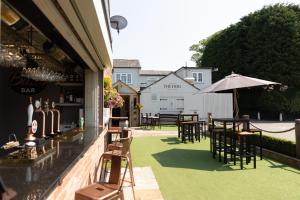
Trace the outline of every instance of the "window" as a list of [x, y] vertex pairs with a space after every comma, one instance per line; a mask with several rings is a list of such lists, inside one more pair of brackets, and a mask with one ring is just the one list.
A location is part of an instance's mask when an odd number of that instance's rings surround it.
[[130, 73], [116, 73], [116, 81], [120, 80], [121, 81], [127, 84], [132, 84], [132, 74]]
[[192, 73], [194, 80], [195, 81], [201, 83], [203, 82], [202, 72], [194, 72]]
[[132, 79], [131, 74], [127, 74], [127, 83], [130, 84], [132, 83]]

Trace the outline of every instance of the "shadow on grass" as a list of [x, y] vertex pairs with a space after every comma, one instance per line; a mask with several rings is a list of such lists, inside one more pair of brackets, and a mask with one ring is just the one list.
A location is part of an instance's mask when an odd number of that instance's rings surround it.
[[300, 171], [296, 169], [292, 168], [287, 165], [280, 163], [275, 162], [272, 160], [264, 158], [264, 160], [271, 164], [270, 168], [280, 168], [284, 170], [298, 174], [300, 174]]
[[181, 142], [178, 138], [174, 137], [168, 137], [164, 139], [161, 139], [161, 141], [171, 145], [178, 144], [182, 143]]
[[191, 169], [201, 170], [212, 171], [232, 171], [235, 169], [233, 169], [228, 165], [223, 164], [223, 163], [213, 159], [210, 152], [206, 150], [202, 150], [182, 149], [178, 149], [174, 148], [169, 150], [158, 153], [151, 155], [164, 167], [180, 168]]

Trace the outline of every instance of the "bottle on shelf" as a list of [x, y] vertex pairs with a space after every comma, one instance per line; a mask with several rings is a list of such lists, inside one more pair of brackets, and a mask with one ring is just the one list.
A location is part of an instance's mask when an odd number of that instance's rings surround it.
[[74, 97], [73, 93], [70, 93], [69, 96], [69, 102], [72, 103], [74, 102]]
[[70, 92], [68, 91], [66, 91], [65, 101], [68, 102], [69, 102], [69, 100]]
[[63, 93], [60, 93], [59, 99], [59, 103], [64, 103], [64, 97]]

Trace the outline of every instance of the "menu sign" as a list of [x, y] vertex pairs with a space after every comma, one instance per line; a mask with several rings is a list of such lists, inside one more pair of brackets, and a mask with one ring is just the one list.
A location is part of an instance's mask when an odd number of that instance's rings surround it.
[[45, 82], [35, 81], [31, 79], [26, 78], [21, 76], [21, 71], [17, 70], [16, 70], [12, 72], [9, 78], [9, 82], [11, 89], [20, 94], [25, 95], [32, 95], [40, 93], [43, 89], [44, 90], [47, 84]]
[[171, 84], [164, 84], [164, 88], [167, 89], [177, 89], [181, 88], [181, 85], [179, 84], [175, 84], [169, 83]]

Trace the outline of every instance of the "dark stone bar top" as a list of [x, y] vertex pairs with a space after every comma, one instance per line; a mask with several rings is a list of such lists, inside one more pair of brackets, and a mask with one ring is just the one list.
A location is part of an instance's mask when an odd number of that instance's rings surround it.
[[9, 154], [0, 158], [0, 175], [6, 187], [11, 188], [17, 192], [17, 196], [13, 199], [27, 200], [46, 199], [48, 196], [63, 179], [76, 163], [96, 140], [100, 134], [104, 134], [103, 128], [86, 127], [85, 130], [74, 129], [57, 136], [53, 139], [49, 139], [42, 145], [37, 146], [36, 149], [17, 149]]

